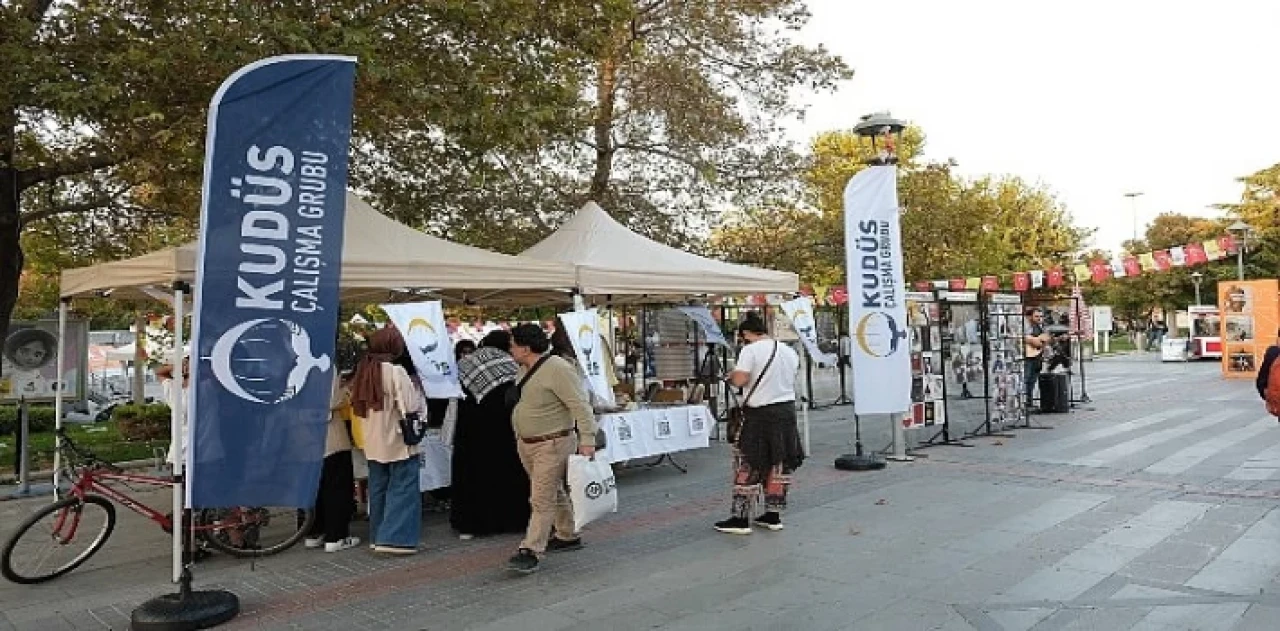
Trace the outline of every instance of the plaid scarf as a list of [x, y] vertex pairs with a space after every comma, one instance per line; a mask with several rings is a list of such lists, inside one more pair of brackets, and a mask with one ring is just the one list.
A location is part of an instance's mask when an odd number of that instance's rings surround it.
[[457, 362], [462, 384], [478, 401], [482, 400], [493, 390], [503, 384], [516, 381], [518, 373], [518, 366], [509, 354], [499, 349], [488, 347], [481, 347], [473, 353], [462, 358]]

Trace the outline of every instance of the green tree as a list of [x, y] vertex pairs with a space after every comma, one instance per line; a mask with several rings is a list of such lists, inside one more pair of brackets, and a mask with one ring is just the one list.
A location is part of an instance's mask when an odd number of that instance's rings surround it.
[[[240, 65], [274, 54], [312, 52], [355, 54], [359, 59], [353, 184], [385, 192], [387, 173], [431, 172], [443, 193], [476, 183], [468, 166], [484, 162], [494, 149], [538, 148], [550, 134], [570, 134], [581, 126], [583, 77], [601, 42], [597, 38], [632, 9], [625, 0], [521, 0], [389, 2], [371, 0], [289, 1], [190, 0], [181, 4], [140, 0], [0, 0], [0, 66], [9, 74], [0, 86], [0, 330], [6, 328], [16, 303], [24, 264], [23, 237], [42, 223], [62, 218], [56, 234], [94, 235], [135, 221], [189, 232], [199, 199], [205, 111], [218, 84]], [[397, 215], [421, 214], [412, 196], [392, 197]], [[58, 247], [87, 248], [87, 242], [56, 241]], [[50, 247], [34, 235], [28, 247]]]
[[[1195, 302], [1195, 284], [1192, 274], [1201, 273], [1202, 302], [1213, 305], [1216, 301], [1217, 282], [1235, 277], [1234, 259], [1226, 261], [1188, 267], [1178, 267], [1165, 271], [1145, 271], [1139, 276], [1113, 279], [1099, 285], [1088, 286], [1087, 298], [1091, 304], [1109, 304], [1118, 319], [1144, 321], [1150, 318], [1156, 308], [1172, 311], [1182, 310]], [[1147, 227], [1142, 239], [1125, 242], [1124, 249], [1128, 252], [1141, 254], [1215, 239], [1226, 233], [1227, 220], [1204, 218], [1174, 213], [1161, 213]], [[1110, 260], [1103, 252], [1100, 257]]]
[[[1077, 251], [1087, 233], [1071, 226], [1069, 215], [1050, 193], [1012, 177], [989, 177], [968, 181], [955, 175], [953, 162], [927, 162], [920, 159], [925, 140], [920, 129], [908, 126], [901, 141], [899, 192], [906, 272], [909, 281], [1005, 273], [1042, 268]], [[796, 220], [772, 218], [773, 238], [758, 229], [746, 230], [750, 226], [770, 225], [759, 217], [774, 212], [770, 208], [753, 209], [737, 214], [717, 230], [712, 244], [733, 260], [795, 271], [820, 282], [836, 282], [843, 278], [845, 266], [843, 192], [848, 180], [863, 168], [871, 147], [848, 130], [823, 133], [813, 140], [808, 169], [803, 174], [802, 210], [790, 211], [801, 218]]]
[[1245, 188], [1239, 202], [1219, 205], [1233, 219], [1239, 219], [1250, 225], [1253, 231], [1246, 253], [1246, 274], [1248, 278], [1274, 278], [1280, 275], [1280, 162], [1239, 179]]

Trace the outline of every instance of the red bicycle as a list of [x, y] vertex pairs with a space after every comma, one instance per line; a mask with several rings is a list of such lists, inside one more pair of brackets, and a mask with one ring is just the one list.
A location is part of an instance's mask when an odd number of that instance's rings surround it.
[[[78, 446], [60, 429], [60, 451], [68, 468], [68, 479], [76, 480], [64, 498], [38, 511], [23, 522], [5, 544], [0, 556], [0, 574], [12, 582], [23, 584], [41, 583], [61, 576], [81, 565], [101, 549], [114, 530], [116, 519], [115, 502], [156, 523], [167, 533], [172, 533], [174, 522], [171, 514], [162, 513], [132, 498], [115, 486], [123, 486], [134, 492], [133, 484], [168, 488], [174, 483], [174, 478], [131, 474], [99, 458], [86, 449]], [[238, 507], [230, 509], [206, 509], [193, 512], [191, 530], [210, 548], [238, 558], [253, 558], [273, 555], [288, 549], [305, 536], [314, 520], [314, 513], [293, 508], [271, 509], [256, 507]]]

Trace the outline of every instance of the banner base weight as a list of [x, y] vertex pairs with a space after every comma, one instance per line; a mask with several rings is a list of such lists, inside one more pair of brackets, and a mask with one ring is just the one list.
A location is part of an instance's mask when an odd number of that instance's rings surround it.
[[835, 459], [835, 467], [840, 470], [851, 471], [862, 471], [877, 470], [885, 468], [887, 464], [885, 461], [874, 455], [862, 454], [846, 454]]
[[131, 617], [131, 630], [136, 631], [190, 631], [211, 628], [234, 619], [240, 613], [240, 604], [237, 596], [229, 592], [220, 590], [196, 591], [191, 590], [191, 575], [189, 569], [183, 572], [179, 592], [159, 596], [146, 601], [133, 610]]

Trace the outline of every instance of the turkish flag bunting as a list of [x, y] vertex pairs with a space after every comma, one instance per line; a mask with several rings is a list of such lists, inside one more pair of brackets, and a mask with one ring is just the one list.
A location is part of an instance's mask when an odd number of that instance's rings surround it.
[[1015, 291], [1020, 292], [1027, 292], [1030, 288], [1030, 274], [1025, 272], [1013, 273], [1013, 286]]
[[1161, 271], [1167, 271], [1171, 268], [1173, 263], [1171, 255], [1168, 250], [1160, 250], [1152, 253], [1157, 269]]
[[1186, 265], [1190, 266], [1207, 263], [1209, 259], [1202, 243], [1194, 242], [1186, 245], [1185, 249]]
[[1235, 254], [1237, 246], [1233, 236], [1229, 235], [1225, 235], [1218, 238], [1219, 248], [1228, 254]]
[[831, 288], [831, 304], [838, 306], [848, 303], [848, 295], [847, 288], [843, 286]]
[[925, 292], [931, 289], [931, 281], [918, 281], [913, 284], [915, 291]]
[[997, 276], [988, 275], [983, 277], [981, 286], [984, 291], [998, 291], [1000, 287], [999, 280]]
[[1061, 287], [1064, 283], [1064, 274], [1061, 267], [1056, 266], [1048, 270], [1047, 281], [1048, 287], [1052, 288]]
[[1126, 256], [1123, 260], [1123, 264], [1125, 271], [1128, 276], [1140, 276], [1142, 271], [1141, 264], [1138, 258], [1134, 256]]
[[962, 278], [955, 278], [949, 280], [949, 286], [950, 290], [955, 291], [964, 291], [966, 287], [966, 279]]
[[1104, 282], [1110, 275], [1111, 271], [1110, 265], [1105, 261], [1098, 259], [1090, 263], [1090, 271], [1093, 282], [1098, 283]]

